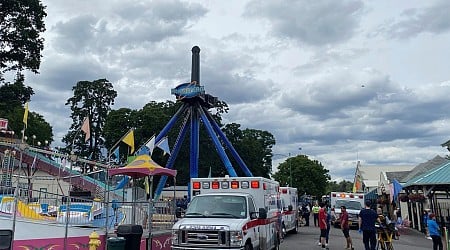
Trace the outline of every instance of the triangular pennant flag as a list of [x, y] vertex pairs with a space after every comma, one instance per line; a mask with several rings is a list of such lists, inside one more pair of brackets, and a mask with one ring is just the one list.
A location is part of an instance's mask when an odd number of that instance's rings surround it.
[[89, 116], [86, 116], [82, 125], [81, 129], [85, 134], [85, 142], [87, 142], [89, 140], [90, 136], [90, 129], [89, 120]]
[[158, 144], [157, 146], [164, 151], [164, 152], [169, 154], [170, 156], [170, 150], [168, 142], [168, 138], [166, 137], [164, 137]]
[[131, 155], [134, 151], [134, 130], [132, 129], [124, 136], [125, 137], [121, 140], [125, 143], [130, 146], [131, 150], [130, 153]]
[[25, 104], [25, 109], [23, 119], [23, 123], [25, 124], [25, 128], [27, 128], [27, 121], [28, 119], [29, 105], [27, 101]]
[[155, 135], [151, 136], [153, 137], [144, 145], [148, 148], [149, 152], [149, 155], [152, 155], [153, 149], [154, 151], [155, 143]]

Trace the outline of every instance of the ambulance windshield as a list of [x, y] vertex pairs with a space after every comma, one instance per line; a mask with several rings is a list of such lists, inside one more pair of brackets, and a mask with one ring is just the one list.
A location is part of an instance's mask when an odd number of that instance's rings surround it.
[[349, 210], [361, 210], [362, 208], [362, 207], [361, 203], [357, 201], [345, 200], [336, 200], [336, 204], [335, 206], [336, 208], [340, 208], [342, 206], [346, 206], [346, 209]]
[[246, 218], [247, 216], [246, 201], [245, 197], [241, 196], [223, 195], [209, 195], [205, 196], [195, 196], [192, 200], [187, 209], [185, 213], [185, 217], [204, 217], [227, 218]]

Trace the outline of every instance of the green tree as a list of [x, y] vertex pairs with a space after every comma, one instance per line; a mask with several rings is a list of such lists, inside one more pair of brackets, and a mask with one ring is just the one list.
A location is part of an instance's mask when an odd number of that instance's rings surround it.
[[330, 180], [329, 170], [325, 169], [323, 165], [319, 161], [315, 160], [311, 160], [305, 155], [297, 155], [289, 158], [284, 162], [279, 165], [278, 170], [273, 176], [282, 186], [286, 185], [290, 183], [290, 178], [292, 178], [292, 186], [298, 189], [298, 194], [304, 194], [304, 193], [318, 197], [320, 197], [326, 193], [328, 185], [328, 181]]
[[[273, 135], [267, 131], [258, 130], [249, 128], [242, 130], [240, 128], [240, 124], [232, 123], [224, 126], [223, 131], [245, 163], [254, 176], [259, 176], [269, 178], [271, 173], [271, 164], [264, 164], [270, 161], [271, 148], [275, 145], [275, 140]], [[233, 165], [238, 173], [239, 176], [244, 176], [243, 171], [238, 167], [237, 163], [233, 160]]]
[[327, 193], [334, 192], [352, 192], [353, 186], [353, 182], [343, 180], [338, 183], [336, 181], [332, 181], [328, 182], [328, 184]]
[[[31, 87], [25, 86], [23, 82], [24, 80], [23, 76], [19, 75], [18, 76], [13, 84], [6, 83], [0, 87], [0, 117], [8, 119], [9, 130], [14, 131], [15, 137], [20, 139], [22, 136], [21, 132], [24, 128], [23, 120], [24, 110], [24, 104], [31, 99], [31, 97], [34, 93]], [[49, 145], [53, 140], [53, 135], [52, 128], [48, 122], [43, 117], [43, 116], [35, 112], [30, 111], [28, 115], [27, 128], [24, 136], [28, 137], [28, 141], [31, 145], [33, 142], [32, 136], [36, 136], [35, 142], [41, 142], [43, 146], [46, 140]]]
[[41, 53], [44, 47], [44, 39], [39, 35], [45, 31], [45, 25], [43, 20], [46, 16], [45, 8], [39, 0], [29, 0], [25, 1], [11, 0], [2, 0], [0, 3], [0, 82], [4, 81], [2, 75], [7, 71], [11, 71], [15, 70], [19, 72], [25, 69], [31, 70], [32, 72], [37, 73], [40, 66], [41, 58]]
[[17, 78], [13, 84], [7, 83], [1, 86], [0, 87], [0, 112], [4, 111], [8, 112], [7, 108], [13, 108], [23, 106], [26, 102], [30, 100], [32, 95], [34, 95], [34, 92], [32, 88], [24, 85], [24, 78], [22, 75], [18, 75]]
[[[101, 148], [104, 147], [104, 139], [102, 136], [102, 131], [106, 122], [107, 116], [110, 111], [116, 97], [117, 97], [117, 93], [113, 88], [112, 84], [106, 79], [99, 79], [92, 81], [79, 81], [72, 89], [74, 93], [73, 97], [69, 98], [65, 104], [70, 106], [72, 112], [71, 117], [73, 121], [67, 134], [64, 136], [63, 141], [66, 145], [65, 151], [73, 151], [76, 155], [86, 157], [91, 155], [91, 159], [97, 160], [101, 158]], [[87, 143], [85, 141], [85, 134], [80, 130], [85, 117], [89, 117], [90, 131], [90, 137]]]

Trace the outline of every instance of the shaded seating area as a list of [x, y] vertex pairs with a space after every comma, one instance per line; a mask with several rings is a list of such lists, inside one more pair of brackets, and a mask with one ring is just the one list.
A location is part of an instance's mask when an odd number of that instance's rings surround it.
[[421, 218], [423, 210], [428, 207], [430, 208], [430, 212], [435, 214], [437, 222], [441, 227], [450, 227], [450, 161], [447, 161], [431, 169], [412, 178], [406, 182], [403, 188], [408, 196], [408, 212], [410, 216], [413, 227], [421, 231]]

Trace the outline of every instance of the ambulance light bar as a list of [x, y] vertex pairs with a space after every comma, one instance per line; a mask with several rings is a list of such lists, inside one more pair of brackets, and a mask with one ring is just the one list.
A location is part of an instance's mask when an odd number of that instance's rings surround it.
[[[192, 189], [194, 190], [207, 189], [240, 189], [238, 188], [244, 189], [248, 189], [250, 188], [255, 189], [259, 189], [260, 187], [260, 182], [256, 180], [250, 181], [235, 181], [237, 180], [229, 181], [222, 181], [220, 182], [216, 180], [217, 181], [205, 181], [199, 182], [201, 181], [196, 181], [192, 183]], [[266, 183], [263, 183], [263, 187], [265, 191], [266, 189]]]
[[[363, 199], [363, 195], [358, 195], [350, 194], [340, 193], [338, 197], [343, 198], [354, 198]], [[338, 194], [334, 193], [333, 192], [332, 197], [337, 197], [337, 195]]]

